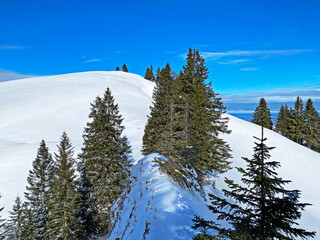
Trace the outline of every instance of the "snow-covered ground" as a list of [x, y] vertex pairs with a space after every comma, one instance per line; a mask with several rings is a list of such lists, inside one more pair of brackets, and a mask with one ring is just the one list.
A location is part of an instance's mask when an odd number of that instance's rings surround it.
[[[90, 105], [97, 95], [102, 95], [109, 86], [123, 115], [126, 128], [125, 133], [133, 147], [133, 156], [135, 163], [142, 157], [140, 151], [144, 127], [151, 102], [152, 91], [154, 84], [135, 74], [120, 72], [85, 72], [53, 76], [24, 79], [0, 83], [0, 192], [3, 196], [0, 202], [0, 206], [5, 206], [5, 213], [10, 210], [17, 194], [22, 195], [25, 190], [27, 176], [41, 139], [45, 139], [51, 151], [56, 151], [56, 146], [63, 131], [67, 132], [77, 152], [81, 150], [83, 130], [88, 120]], [[137, 181], [133, 183], [132, 190], [127, 197], [122, 216], [112, 236], [120, 232], [124, 233], [124, 239], [133, 239], [137, 236], [141, 239], [148, 223], [149, 233], [146, 239], [189, 239], [192, 234], [190, 228], [192, 215], [198, 214], [204, 217], [211, 217], [200, 197], [192, 195], [159, 173], [156, 165], [152, 163], [152, 155], [137, 164], [134, 170]], [[264, 135], [268, 138], [267, 145], [278, 147], [271, 151], [272, 159], [281, 162], [282, 166], [278, 171], [281, 177], [292, 180], [290, 187], [302, 190], [302, 201], [314, 204], [303, 213], [301, 224], [309, 230], [314, 230], [320, 232], [320, 174], [320, 154], [314, 152], [285, 138], [270, 130], [266, 130]], [[253, 136], [259, 136], [261, 127], [231, 116], [229, 126], [232, 131], [230, 135], [223, 136], [229, 143], [233, 151], [233, 166], [243, 166], [244, 162], [240, 157], [252, 157]], [[239, 179], [239, 175], [233, 170], [217, 179], [217, 191], [224, 186], [223, 180], [224, 176], [234, 179]], [[135, 228], [130, 227], [131, 221], [136, 221]], [[160, 236], [161, 232], [167, 235]], [[158, 229], [157, 233], [152, 229]]]

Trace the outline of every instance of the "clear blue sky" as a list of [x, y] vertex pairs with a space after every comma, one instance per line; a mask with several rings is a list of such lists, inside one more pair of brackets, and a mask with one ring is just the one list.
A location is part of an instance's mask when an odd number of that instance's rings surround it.
[[137, 0], [123, 1], [93, 0], [87, 1], [75, 0], [0, 0], [0, 80], [12, 75], [51, 75], [82, 71], [105, 70], [113, 70], [125, 62], [130, 72], [144, 75], [145, 70], [151, 63], [155, 67], [164, 66], [166, 62], [170, 63], [174, 71], [179, 72], [184, 62], [184, 55], [189, 47], [198, 49], [206, 58], [211, 80], [216, 91], [226, 94], [250, 92], [281, 91], [298, 91], [306, 87], [314, 90], [320, 86], [320, 0], [201, 0], [193, 1], [183, 0], [145, 1]]

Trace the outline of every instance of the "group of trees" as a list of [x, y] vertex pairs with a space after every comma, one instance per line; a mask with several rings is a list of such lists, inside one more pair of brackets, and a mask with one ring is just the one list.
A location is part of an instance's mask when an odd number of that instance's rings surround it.
[[[122, 69], [123, 72], [128, 72], [128, 68], [127, 68], [126, 64], [123, 64]], [[116, 68], [116, 71], [120, 71], [120, 69], [118, 65]]]
[[52, 157], [44, 140], [40, 144], [36, 158], [33, 163], [33, 167], [30, 171], [27, 180], [28, 184], [26, 188], [25, 197], [26, 201], [22, 202], [19, 196], [17, 197], [9, 218], [4, 225], [0, 220], [0, 234], [3, 227], [3, 236], [7, 239], [93, 239], [108, 235], [110, 220], [110, 209], [126, 186], [131, 167], [129, 157], [131, 151], [126, 138], [121, 136], [124, 129], [121, 116], [119, 112], [118, 105], [114, 103], [114, 99], [108, 87], [103, 97], [97, 97], [91, 105], [90, 121], [85, 129], [83, 137], [84, 145], [77, 161], [71, 142], [66, 133], [63, 133], [58, 146], [58, 151]]
[[[311, 99], [308, 99], [305, 107], [301, 98], [302, 97], [297, 97], [293, 108], [290, 108], [286, 105], [282, 105], [278, 114], [276, 123], [274, 127], [275, 131], [292, 140], [300, 144], [306, 144], [310, 148], [314, 150], [319, 150], [320, 142], [320, 119], [318, 111], [315, 108]], [[270, 110], [267, 106], [267, 104], [264, 98], [261, 98], [258, 107], [255, 109], [252, 122], [253, 122], [266, 128], [273, 129]]]
[[157, 152], [163, 155], [168, 159], [165, 161], [159, 161], [161, 168], [172, 178], [181, 184], [185, 184], [188, 177], [196, 175], [199, 182], [203, 181], [206, 171], [221, 173], [229, 170], [229, 163], [227, 160], [230, 156], [230, 149], [226, 142], [217, 136], [220, 133], [229, 133], [227, 126], [228, 118], [223, 116], [225, 109], [221, 100], [206, 81], [208, 77], [208, 70], [205, 65], [205, 61], [201, 56], [197, 50], [190, 49], [187, 58], [187, 62], [183, 69], [177, 77], [173, 76], [169, 63], [162, 69], [157, 71], [156, 80], [156, 86], [153, 93], [153, 102], [143, 138], [143, 146], [142, 151], [144, 155]]

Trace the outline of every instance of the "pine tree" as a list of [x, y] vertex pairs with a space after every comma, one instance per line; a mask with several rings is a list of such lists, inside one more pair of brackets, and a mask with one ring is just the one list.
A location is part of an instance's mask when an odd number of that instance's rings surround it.
[[150, 68], [148, 67], [146, 70], [145, 75], [145, 79], [152, 81], [156, 80], [155, 79], [155, 77], [153, 73], [153, 69], [152, 64]]
[[116, 68], [116, 71], [120, 71], [120, 69], [118, 65]]
[[259, 104], [256, 108], [254, 112], [253, 118], [252, 122], [266, 128], [272, 129], [272, 123], [270, 110], [267, 106], [266, 100], [263, 98], [261, 98], [259, 102]]
[[304, 112], [302, 99], [299, 97], [297, 97], [297, 99], [295, 103], [294, 108], [290, 108], [289, 113], [290, 115], [288, 123], [288, 135], [290, 139], [298, 143], [302, 144], [303, 138], [304, 117]]
[[8, 240], [23, 240], [24, 238], [24, 218], [23, 205], [21, 200], [19, 196], [17, 196], [13, 209], [10, 213], [10, 216], [7, 224], [6, 225], [6, 236]]
[[57, 174], [53, 184], [53, 193], [54, 193], [49, 206], [50, 214], [47, 224], [47, 229], [46, 236], [50, 239], [79, 239], [82, 232], [81, 225], [79, 220], [80, 214], [79, 193], [77, 190], [77, 185], [75, 169], [76, 169], [76, 161], [74, 157], [74, 150], [66, 133], [64, 132], [61, 138], [60, 143], [58, 146], [58, 153], [55, 155]]
[[314, 149], [319, 146], [320, 136], [320, 121], [319, 114], [316, 110], [311, 99], [308, 99], [304, 112], [304, 119], [305, 117], [303, 136], [304, 134], [304, 139], [307, 143], [309, 148]]
[[32, 216], [32, 224], [35, 224], [31, 227], [35, 230], [35, 239], [47, 239], [45, 236], [47, 229], [46, 225], [48, 220], [49, 214], [49, 204], [52, 197], [52, 186], [54, 178], [55, 173], [55, 169], [54, 162], [50, 153], [43, 139], [38, 149], [37, 156], [33, 163], [33, 169], [29, 171], [29, 175], [27, 179], [28, 185], [26, 188], [25, 196], [27, 200], [27, 203], [31, 210]]
[[284, 136], [288, 137], [288, 127], [290, 114], [287, 105], [283, 106], [282, 104], [278, 114], [277, 119], [277, 121], [275, 125], [275, 131], [279, 133]]
[[167, 157], [168, 161], [160, 163], [163, 170], [175, 180], [185, 182], [187, 176], [191, 176], [193, 171], [197, 172], [198, 180], [202, 182], [204, 171], [208, 170], [219, 173], [226, 172], [229, 168], [229, 163], [227, 160], [230, 156], [230, 149], [226, 142], [218, 137], [219, 133], [229, 133], [227, 126], [228, 118], [222, 116], [225, 110], [221, 100], [213, 90], [211, 84], [207, 84], [208, 72], [204, 60], [200, 55], [198, 51], [190, 49], [187, 58], [187, 63], [183, 70], [176, 79], [173, 78], [171, 69], [168, 64], [164, 69], [157, 71], [156, 86], [153, 95], [153, 103], [143, 139], [143, 154], [148, 154], [157, 152]]
[[212, 221], [206, 221], [198, 217], [193, 218], [195, 223], [194, 228], [200, 228], [213, 229], [217, 230], [220, 235], [232, 239], [257, 239], [261, 240], [274, 239], [295, 239], [299, 238], [308, 239], [315, 237], [315, 232], [309, 232], [303, 229], [295, 227], [297, 220], [301, 218], [301, 213], [308, 204], [298, 202], [300, 195], [300, 190], [288, 190], [283, 187], [291, 181], [283, 179], [277, 176], [275, 169], [279, 167], [281, 163], [274, 161], [268, 161], [271, 157], [269, 152], [274, 147], [268, 147], [264, 144], [267, 139], [263, 137], [263, 126], [261, 139], [256, 138], [259, 142], [255, 143], [253, 159], [243, 158], [247, 164], [247, 169], [236, 168], [242, 175], [242, 186], [229, 179], [225, 180], [230, 190], [222, 189], [224, 195], [230, 199], [234, 200], [232, 203], [227, 200], [211, 194], [210, 195], [212, 202], [209, 208], [212, 212], [218, 215], [217, 219], [227, 221], [231, 227], [224, 227]]
[[128, 72], [128, 69], [126, 65], [124, 63], [122, 67], [123, 72]]
[[[4, 239], [5, 235], [4, 236], [5, 232], [5, 220], [1, 218], [1, 214], [0, 217], [0, 240]], [[2, 212], [4, 208], [2, 207], [0, 207], [0, 213]], [[2, 197], [0, 193], [0, 198]]]
[[210, 84], [205, 83], [208, 77], [208, 70], [205, 65], [205, 61], [197, 50], [188, 49], [187, 62], [177, 79], [177, 101], [175, 109], [176, 113], [176, 121], [177, 127], [175, 131], [177, 140], [175, 145], [179, 155], [181, 164], [186, 167], [196, 170], [200, 181], [201, 180], [203, 171], [207, 170], [222, 173], [229, 169], [229, 163], [227, 160], [230, 156], [230, 149], [226, 142], [219, 138], [218, 134], [223, 132], [228, 133], [227, 126], [228, 119], [221, 116], [225, 111], [220, 98], [217, 97]]
[[89, 116], [92, 121], [88, 123], [83, 136], [84, 140], [84, 146], [80, 155], [81, 192], [82, 207], [85, 209], [82, 214], [82, 219], [84, 223], [86, 232], [88, 236], [99, 237], [106, 235], [110, 224], [109, 219], [110, 208], [114, 203], [121, 193], [126, 188], [130, 167], [129, 154], [131, 151], [126, 137], [121, 136], [124, 129], [122, 123], [123, 119], [119, 113], [118, 105], [114, 103], [114, 99], [109, 88], [105, 91], [104, 98], [97, 97], [95, 101], [91, 104], [91, 112]]

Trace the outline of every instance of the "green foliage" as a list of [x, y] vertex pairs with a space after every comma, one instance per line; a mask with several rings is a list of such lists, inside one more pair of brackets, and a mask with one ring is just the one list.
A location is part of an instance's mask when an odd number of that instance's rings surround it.
[[116, 68], [116, 71], [120, 71], [120, 69], [118, 65]]
[[88, 122], [83, 135], [84, 142], [84, 146], [80, 155], [80, 162], [79, 167], [81, 179], [80, 191], [81, 191], [82, 214], [81, 218], [83, 222], [87, 236], [100, 237], [107, 235], [110, 223], [109, 219], [110, 209], [123, 190], [127, 187], [127, 182], [130, 171], [130, 166], [129, 155], [131, 151], [126, 137], [121, 136], [124, 129], [122, 123], [123, 119], [119, 113], [118, 105], [114, 103], [114, 99], [109, 88], [108, 88], [104, 94], [103, 98], [97, 97], [95, 101], [91, 104], [91, 111], [90, 116], [91, 122]]
[[277, 121], [275, 125], [275, 131], [283, 135], [284, 136], [288, 137], [289, 126], [289, 121], [290, 115], [289, 110], [286, 104], [284, 107], [282, 104], [281, 107], [277, 117]]
[[294, 105], [294, 108], [290, 108], [289, 111], [288, 131], [288, 135], [290, 139], [298, 143], [302, 144], [303, 138], [304, 117], [304, 112], [302, 99], [299, 97], [297, 97], [297, 99]]
[[55, 155], [57, 174], [53, 184], [53, 196], [49, 205], [50, 215], [47, 224], [47, 229], [46, 236], [50, 239], [79, 239], [82, 228], [79, 218], [80, 214], [79, 193], [77, 189], [76, 175], [75, 171], [76, 165], [75, 158], [73, 157], [74, 151], [67, 134], [64, 132], [61, 138], [60, 144], [58, 146], [58, 153]]
[[272, 239], [295, 239], [299, 238], [308, 239], [315, 237], [315, 232], [309, 232], [303, 229], [296, 227], [298, 221], [301, 217], [301, 213], [308, 204], [298, 202], [300, 195], [300, 190], [285, 190], [284, 185], [289, 183], [289, 180], [284, 180], [276, 175], [275, 169], [279, 167], [281, 163], [274, 161], [268, 161], [270, 157], [269, 151], [274, 147], [267, 147], [264, 142], [267, 140], [262, 136], [258, 143], [255, 143], [253, 159], [243, 158], [247, 164], [247, 169], [236, 168], [242, 175], [242, 186], [229, 179], [224, 180], [230, 190], [223, 189], [223, 194], [234, 202], [229, 202], [229, 200], [210, 194], [212, 202], [209, 208], [212, 212], [218, 215], [217, 219], [227, 221], [231, 227], [223, 227], [211, 221], [206, 221], [198, 217], [194, 218], [195, 228], [205, 227], [207, 229], [213, 229], [217, 231], [222, 235], [232, 239], [257, 239], [261, 240]]
[[319, 115], [315, 108], [311, 99], [308, 99], [304, 112], [304, 119], [305, 117], [303, 136], [304, 134], [304, 139], [307, 143], [309, 148], [314, 149], [320, 145], [320, 120]]
[[156, 152], [165, 156], [169, 160], [164, 162], [160, 163], [161, 168], [176, 181], [184, 181], [187, 176], [194, 175], [192, 171], [196, 171], [199, 182], [203, 180], [204, 172], [207, 170], [222, 173], [229, 169], [229, 163], [227, 160], [230, 156], [230, 149], [226, 142], [218, 137], [219, 133], [229, 133], [227, 126], [228, 118], [224, 117], [225, 109], [220, 99], [213, 90], [211, 85], [206, 82], [208, 75], [208, 70], [205, 65], [205, 61], [200, 55], [198, 51], [190, 49], [187, 58], [187, 62], [182, 71], [177, 78], [174, 79], [169, 64], [163, 69], [157, 71], [156, 83], [156, 87], [153, 94], [153, 103], [143, 139], [143, 154], [148, 154]]
[[152, 64], [149, 69], [149, 66], [146, 70], [145, 75], [145, 79], [152, 81], [156, 80], [155, 79], [154, 72], [153, 74], [153, 69]]
[[128, 69], [126, 65], [124, 64], [123, 63], [122, 70], [124, 72], [128, 72]]
[[[4, 239], [5, 224], [5, 220], [1, 218], [1, 214], [0, 217], [0, 240]], [[0, 213], [2, 212], [4, 208], [2, 206], [0, 209]], [[0, 197], [1, 199], [1, 195], [0, 193]]]
[[29, 174], [27, 179], [28, 185], [26, 188], [28, 190], [25, 194], [27, 201], [28, 207], [30, 208], [32, 216], [30, 217], [32, 226], [31, 228], [35, 230], [35, 239], [47, 239], [45, 236], [47, 229], [46, 225], [48, 221], [49, 215], [49, 204], [52, 197], [52, 189], [55, 172], [54, 162], [50, 153], [43, 139], [38, 149], [37, 156], [33, 163], [33, 169], [29, 171]]
[[256, 108], [254, 112], [253, 118], [252, 122], [266, 128], [272, 129], [272, 123], [270, 110], [267, 106], [267, 104], [264, 98], [261, 98], [259, 102], [259, 104]]
[[17, 240], [24, 239], [24, 217], [23, 208], [21, 200], [19, 196], [16, 197], [15, 203], [11, 212], [10, 211], [10, 216], [7, 224], [6, 225], [6, 235], [7, 239]]

